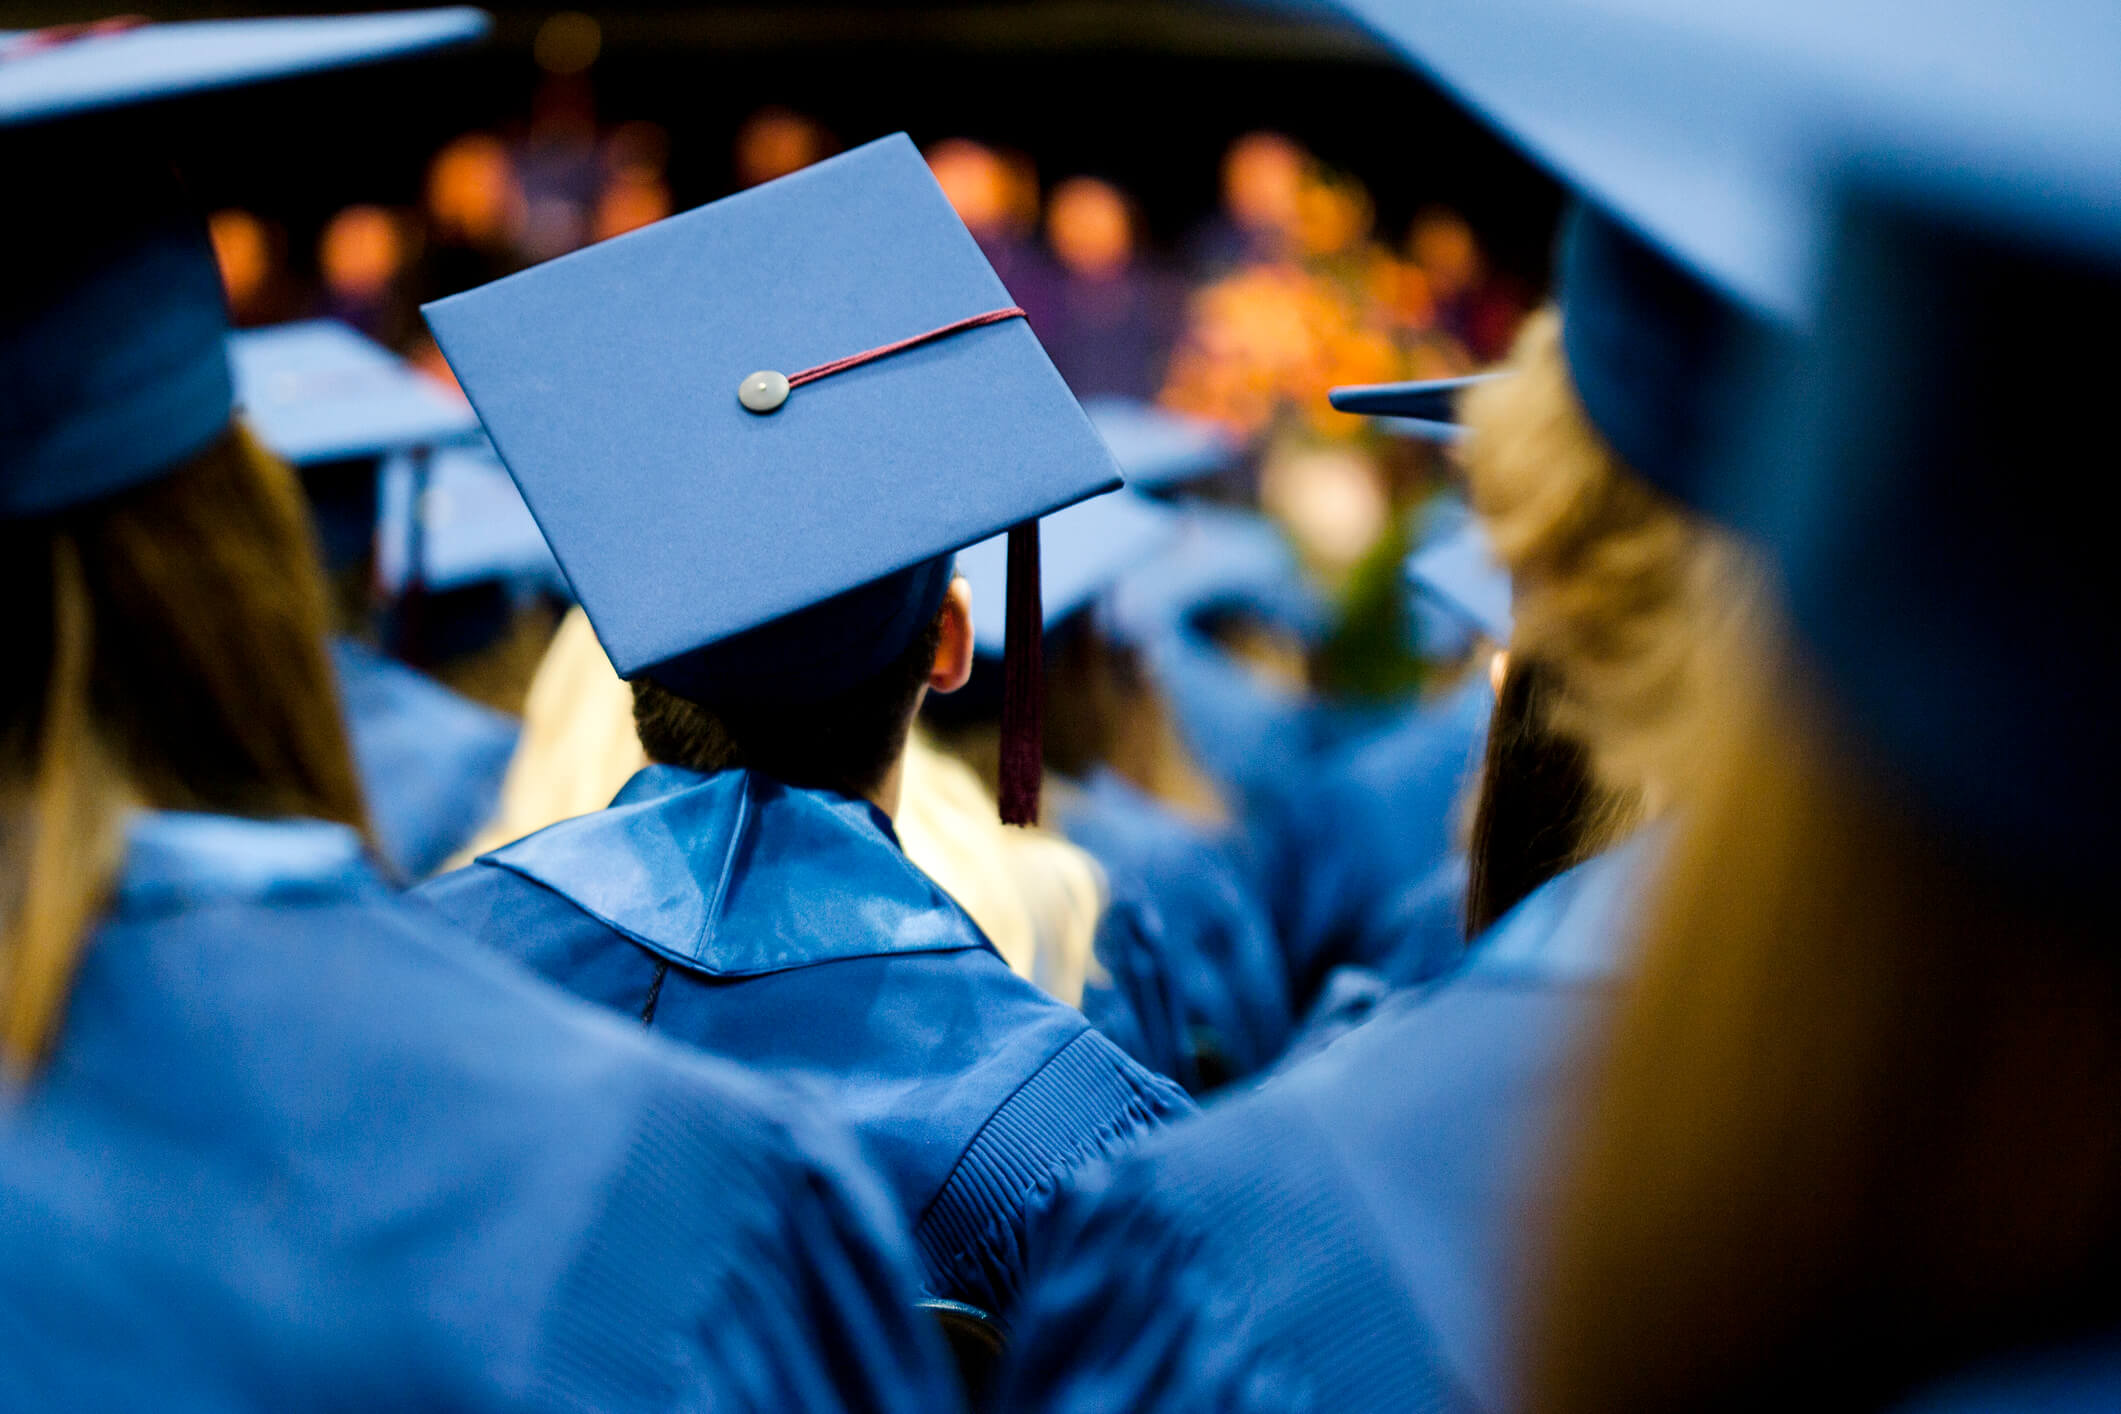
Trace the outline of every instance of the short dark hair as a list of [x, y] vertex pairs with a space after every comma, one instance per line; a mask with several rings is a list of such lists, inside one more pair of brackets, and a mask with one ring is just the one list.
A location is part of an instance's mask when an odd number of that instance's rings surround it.
[[843, 692], [815, 703], [760, 701], [699, 702], [679, 695], [643, 677], [632, 682], [636, 731], [650, 760], [709, 773], [737, 767], [752, 769], [786, 784], [860, 797], [874, 791], [903, 752], [916, 708], [942, 638], [941, 611], [884, 669]]

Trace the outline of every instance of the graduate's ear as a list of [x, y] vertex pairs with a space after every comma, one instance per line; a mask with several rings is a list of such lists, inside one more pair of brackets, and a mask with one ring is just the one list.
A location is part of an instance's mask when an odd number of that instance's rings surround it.
[[971, 587], [966, 578], [959, 576], [952, 579], [946, 591], [940, 613], [941, 631], [935, 656], [927, 682], [930, 691], [940, 693], [956, 692], [966, 684], [972, 674], [974, 654]]

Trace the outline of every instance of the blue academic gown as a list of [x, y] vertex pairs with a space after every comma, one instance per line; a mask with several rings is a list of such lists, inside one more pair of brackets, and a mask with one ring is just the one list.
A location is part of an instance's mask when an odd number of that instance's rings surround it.
[[1455, 965], [1461, 952], [1463, 864], [1455, 839], [1459, 801], [1478, 774], [1494, 693], [1482, 676], [1344, 752], [1323, 758], [1311, 775], [1259, 806], [1251, 826], [1261, 874], [1289, 967], [1289, 989], [1301, 1009], [1315, 1001], [1333, 968], [1354, 965], [1380, 971], [1402, 986], [1426, 980]]
[[1013, 974], [963, 910], [904, 856], [887, 817], [863, 800], [793, 788], [741, 769], [711, 775], [654, 765], [635, 775], [606, 810], [555, 825], [426, 884], [415, 895], [565, 988], [670, 1036], [806, 1086], [855, 1128], [912, 1226], [929, 1291], [1002, 1316], [1014, 1304], [1026, 1232], [1049, 1204], [1060, 1177], [1084, 1161], [1111, 1153], [1166, 1117], [1191, 1108], [1182, 1090], [1143, 1069], [1070, 1009]]
[[1502, 921], [1462, 972], [1432, 988], [1395, 997], [1374, 1020], [1261, 1086], [1086, 1176], [1062, 1201], [1035, 1255], [1017, 1343], [998, 1407], [1026, 1411], [1354, 1411], [1509, 1407], [1510, 1340], [1504, 1322], [1522, 1270], [1518, 1220], [1547, 1137], [1555, 1133], [1577, 1038], [1604, 1010], [1639, 875], [1641, 846], [1632, 844], [1549, 881]]
[[1085, 989], [1084, 1011], [1146, 1065], [1178, 1080], [1196, 1095], [1258, 1070], [1279, 1056], [1293, 1027], [1281, 954], [1264, 906], [1232, 853], [1208, 831], [1186, 820], [1109, 770], [1099, 768], [1074, 788], [1052, 795], [1052, 820], [1067, 838], [1095, 857], [1107, 878], [1111, 897], [1097, 937], [1097, 952], [1108, 978]]
[[343, 826], [151, 813], [136, 817], [115, 903], [83, 956], [55, 1053], [0, 1114], [0, 1400], [19, 1410], [554, 1409], [947, 1410], [952, 1397], [932, 1330], [911, 1307], [912, 1260], [880, 1187], [852, 1160], [852, 1147], [761, 1080], [659, 1043], [561, 995], [393, 896]]
[[336, 639], [331, 646], [353, 753], [381, 853], [399, 879], [410, 882], [432, 874], [471, 839], [493, 814], [520, 729], [512, 718], [465, 698], [411, 668], [352, 640]]

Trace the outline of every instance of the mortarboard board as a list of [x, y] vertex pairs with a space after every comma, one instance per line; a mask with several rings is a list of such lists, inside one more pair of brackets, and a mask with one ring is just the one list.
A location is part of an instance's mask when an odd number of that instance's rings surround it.
[[482, 442], [436, 449], [421, 474], [409, 456], [394, 456], [384, 465], [379, 509], [377, 577], [386, 591], [395, 595], [406, 587], [413, 548], [413, 509], [419, 505], [419, 585], [439, 594], [483, 582], [502, 581], [568, 594], [564, 576], [516, 487], [490, 446]]
[[1508, 643], [1512, 628], [1512, 593], [1509, 575], [1496, 561], [1486, 536], [1476, 521], [1466, 520], [1423, 544], [1408, 557], [1405, 574], [1418, 595], [1439, 604], [1495, 642]]
[[736, 195], [426, 307], [431, 326], [622, 677], [646, 676], [692, 699], [822, 700], [880, 670], [937, 611], [954, 551], [1010, 529], [1011, 659], [1029, 670], [1011, 673], [1004, 815], [1023, 819], [1040, 764], [1024, 713], [1036, 713], [1037, 518], [1121, 484], [1111, 457], [908, 139], [898, 134]]
[[[1048, 517], [1041, 527], [1041, 601], [1044, 627], [1051, 628], [1086, 607], [1118, 579], [1172, 543], [1181, 532], [1182, 513], [1129, 491], [1087, 500]], [[973, 587], [975, 642], [978, 652], [992, 656], [1003, 652], [1006, 634], [1006, 537], [993, 537], [959, 553], [956, 568]]]
[[223, 343], [227, 330], [220, 280], [201, 215], [190, 206], [144, 125], [128, 124], [120, 110], [150, 102], [420, 52], [470, 40], [487, 27], [480, 11], [456, 9], [371, 16], [136, 25], [120, 21], [0, 36], [0, 132], [6, 132], [12, 185], [67, 194], [12, 230], [8, 254], [19, 275], [0, 299], [0, 517], [38, 516], [110, 494], [163, 474], [206, 447], [227, 425], [234, 397]]
[[1227, 470], [1241, 451], [1236, 439], [1211, 421], [1177, 414], [1137, 400], [1110, 396], [1091, 399], [1082, 406], [1131, 486], [1139, 490], [1154, 490], [1176, 486]]
[[366, 336], [337, 320], [319, 319], [233, 332], [226, 341], [237, 409], [262, 442], [280, 458], [298, 467], [323, 462], [378, 458], [392, 452], [469, 438], [479, 429], [468, 403]]

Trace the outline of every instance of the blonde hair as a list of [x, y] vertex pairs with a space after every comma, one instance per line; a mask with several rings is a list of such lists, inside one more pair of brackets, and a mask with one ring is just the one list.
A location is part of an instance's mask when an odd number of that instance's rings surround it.
[[1476, 386], [1465, 398], [1462, 415], [1470, 433], [1465, 458], [1471, 502], [1514, 585], [1512, 655], [1546, 664], [1555, 674], [1552, 726], [1587, 745], [1594, 773], [1619, 803], [1610, 833], [1624, 832], [1633, 808], [1655, 812], [1687, 774], [1712, 716], [1703, 710], [1703, 661], [1708, 645], [1738, 630], [1762, 595], [1751, 560], [1733, 541], [1683, 513], [1627, 466], [1597, 433], [1581, 408], [1563, 355], [1559, 315], [1550, 307], [1533, 314], [1520, 333], [1508, 364], [1515, 376]]
[[553, 823], [604, 808], [624, 783], [648, 762], [634, 729], [632, 692], [614, 670], [583, 610], [576, 606], [564, 616], [531, 681], [524, 708], [521, 735], [507, 771], [496, 812], [471, 845], [451, 862], [453, 867]]
[[10, 616], [15, 673], [0, 709], [0, 1064], [18, 1078], [34, 1067], [56, 1037], [85, 935], [104, 905], [122, 857], [122, 821], [131, 805], [273, 817], [306, 816], [365, 827], [362, 801], [324, 645], [328, 599], [298, 483], [239, 426], [165, 478], [43, 519], [0, 525], [0, 594], [21, 610]]
[[[1079, 1001], [1102, 902], [1102, 880], [1088, 857], [1067, 842], [1046, 832], [1003, 829], [993, 799], [969, 770], [939, 753], [916, 731], [908, 743], [897, 827], [907, 855], [966, 909], [1015, 971], [1071, 1005]], [[531, 684], [519, 746], [504, 781], [500, 809], [459, 863], [556, 822], [601, 809], [647, 760], [635, 729], [633, 693], [612, 667], [584, 613], [578, 607], [568, 613]]]
[[2073, 916], [1985, 880], [1963, 846], [1931, 833], [1843, 740], [1782, 653], [1734, 640], [1704, 680], [1723, 730], [1668, 851], [1642, 964], [1604, 1050], [1560, 1184], [1528, 1348], [1531, 1407], [1546, 1411], [1662, 1410], [1832, 1402], [1864, 1406], [1940, 1367], [2116, 1314], [2110, 1271], [2121, 1250], [2121, 976], [2109, 920]]

